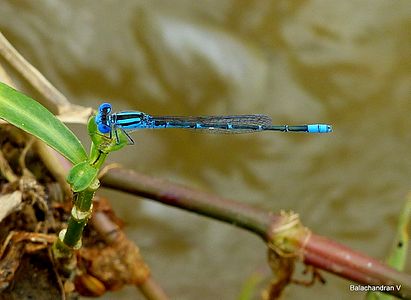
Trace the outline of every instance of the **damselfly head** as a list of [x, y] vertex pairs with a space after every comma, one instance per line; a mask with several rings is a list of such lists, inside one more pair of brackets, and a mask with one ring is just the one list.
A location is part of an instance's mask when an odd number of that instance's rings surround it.
[[97, 114], [95, 118], [95, 122], [99, 131], [104, 134], [108, 133], [111, 131], [110, 120], [110, 115], [112, 108], [111, 104], [109, 103], [103, 103], [99, 106]]
[[98, 111], [103, 114], [109, 114], [111, 112], [112, 108], [111, 104], [109, 103], [102, 103], [99, 107]]

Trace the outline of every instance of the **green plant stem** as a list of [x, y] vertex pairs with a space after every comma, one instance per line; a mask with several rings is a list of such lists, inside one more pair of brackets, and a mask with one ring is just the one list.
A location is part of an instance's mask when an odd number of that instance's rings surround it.
[[62, 230], [59, 235], [59, 239], [55, 242], [57, 243], [53, 249], [58, 252], [54, 254], [58, 257], [66, 257], [71, 256], [72, 250], [78, 250], [81, 246], [81, 240], [84, 229], [87, 223], [91, 216], [92, 212], [92, 202], [95, 192], [99, 185], [98, 179], [90, 187], [83, 191], [76, 194], [75, 199], [75, 204], [72, 210], [70, 218], [68, 222], [67, 229]]
[[97, 190], [99, 186], [99, 182], [96, 178], [96, 181], [90, 187], [83, 191], [76, 194], [78, 196], [76, 197], [75, 198], [75, 206], [78, 210], [82, 212], [86, 212], [90, 210], [92, 205], [92, 200], [94, 196], [96, 190]]
[[65, 234], [63, 242], [68, 246], [75, 249], [81, 247], [81, 239], [84, 228], [87, 224], [88, 221], [91, 216], [92, 212], [92, 202], [96, 189], [95, 187], [90, 187], [84, 191], [77, 193], [75, 204], [72, 210], [71, 216], [69, 220], [67, 230]]
[[81, 240], [83, 231], [86, 225], [92, 214], [92, 203], [95, 192], [99, 186], [99, 181], [96, 179], [88, 188], [83, 191], [79, 192], [75, 194], [75, 204], [72, 209], [70, 219], [69, 218], [67, 229], [62, 230], [59, 235], [59, 238], [54, 249], [59, 253], [55, 253], [57, 257], [66, 257], [71, 255], [71, 250], [78, 250], [81, 246]]
[[60, 232], [58, 240], [53, 248], [57, 257], [68, 257], [72, 255], [72, 250], [78, 250], [81, 246], [81, 239], [83, 231], [92, 213], [92, 202], [94, 195], [100, 184], [98, 179], [96, 178], [99, 170], [104, 163], [109, 153], [120, 149], [127, 144], [127, 138], [120, 132], [121, 142], [117, 143], [114, 139], [110, 139], [98, 133], [96, 126], [94, 117], [89, 119], [88, 130], [92, 143], [88, 160], [77, 164], [71, 169], [67, 178], [72, 190], [75, 192], [75, 201], [68, 224], [67, 228]]

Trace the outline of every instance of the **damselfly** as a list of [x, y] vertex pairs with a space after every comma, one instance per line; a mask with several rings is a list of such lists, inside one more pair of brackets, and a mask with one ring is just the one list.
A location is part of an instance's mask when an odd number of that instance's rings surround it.
[[127, 132], [144, 129], [182, 128], [200, 130], [213, 133], [250, 133], [264, 131], [299, 132], [314, 133], [328, 133], [332, 131], [332, 126], [325, 124], [293, 125], [273, 125], [269, 116], [259, 114], [245, 115], [211, 116], [154, 116], [138, 111], [123, 111], [115, 113], [112, 112], [112, 107], [110, 103], [102, 103], [99, 107], [95, 120], [98, 130], [103, 134], [109, 133], [111, 138], [114, 131], [117, 143], [119, 141], [118, 130], [122, 130], [129, 139], [130, 143], [134, 143]]

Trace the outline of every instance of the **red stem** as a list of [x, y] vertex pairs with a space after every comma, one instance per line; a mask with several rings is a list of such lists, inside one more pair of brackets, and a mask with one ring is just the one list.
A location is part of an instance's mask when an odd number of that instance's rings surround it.
[[[101, 180], [104, 186], [136, 195], [145, 197], [164, 204], [180, 208], [217, 219], [248, 230], [257, 234], [269, 244], [276, 237], [272, 234], [284, 219], [282, 215], [264, 211], [246, 205], [233, 200], [227, 199], [172, 183], [165, 180], [150, 177], [133, 171], [116, 168], [107, 173]], [[411, 299], [411, 276], [391, 268], [376, 260], [359, 253], [326, 238], [312, 234], [306, 230], [307, 234], [295, 235], [299, 246], [303, 261], [307, 264], [359, 283], [370, 285], [382, 284], [387, 285], [401, 285], [401, 289], [388, 292], [402, 298]]]
[[[391, 286], [395, 289], [391, 292], [400, 298], [411, 299], [411, 276], [400, 272], [388, 266], [377, 260], [352, 250], [347, 247], [337, 243], [324, 237], [312, 234], [303, 247], [303, 259], [306, 264], [315, 266], [315, 267], [335, 274], [341, 277], [346, 278], [358, 283], [365, 285], [378, 285]], [[402, 285], [399, 291], [395, 285]]]

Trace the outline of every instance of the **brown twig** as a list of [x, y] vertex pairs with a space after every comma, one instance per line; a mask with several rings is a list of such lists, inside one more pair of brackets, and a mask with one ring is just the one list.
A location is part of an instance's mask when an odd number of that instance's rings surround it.
[[0, 81], [1, 81], [11, 86], [14, 86], [14, 83], [8, 73], [4, 67], [0, 64]]
[[[230, 200], [179, 185], [160, 179], [147, 176], [130, 170], [120, 169], [113, 169], [102, 177], [101, 181], [104, 186], [136, 195], [145, 197], [164, 204], [177, 207], [203, 215], [252, 231], [264, 239], [274, 250], [278, 250], [276, 242], [281, 234], [281, 229], [286, 228], [289, 223], [288, 216], [281, 214], [275, 214], [261, 210]], [[294, 235], [282, 235], [288, 244], [280, 250], [287, 253], [289, 245], [297, 245], [298, 249], [289, 251], [290, 255], [298, 255], [305, 263], [345, 278], [362, 284], [377, 285], [402, 285], [400, 290], [389, 291], [389, 293], [405, 299], [411, 299], [411, 276], [387, 266], [377, 260], [368, 257], [330, 240], [314, 234], [298, 225], [303, 230], [296, 230]]]
[[[54, 113], [58, 115], [57, 117], [64, 122], [71, 123], [77, 123], [86, 124], [89, 117], [93, 112], [92, 108], [72, 104], [65, 96], [32, 65], [17, 51], [0, 31], [0, 55], [14, 68], [44, 97], [47, 102], [47, 108], [49, 109]], [[15, 86], [5, 71], [1, 68], [2, 72], [0, 74], [8, 84]]]
[[[411, 299], [411, 276], [405, 273], [400, 272], [375, 259], [354, 251], [344, 246], [333, 241], [317, 235], [312, 235], [308, 241], [306, 241], [303, 251], [304, 262], [308, 264], [335, 274], [341, 277], [366, 285], [381, 285], [393, 287], [393, 290], [389, 293], [403, 299]], [[398, 290], [397, 286], [402, 288]]]
[[241, 227], [254, 232], [265, 239], [267, 232], [267, 228], [280, 221], [280, 217], [270, 212], [265, 211], [253, 208], [242, 203], [217, 196], [209, 193], [203, 192], [178, 185], [162, 179], [152, 177], [130, 170], [118, 168], [113, 168], [101, 178], [102, 183], [105, 187], [109, 187], [136, 195], [146, 197], [161, 203], [191, 211]]
[[59, 112], [58, 107], [70, 106], [70, 103], [66, 97], [55, 88], [43, 75], [22, 56], [11, 44], [0, 31], [0, 53], [5, 59], [9, 63], [29, 82], [38, 89], [41, 94], [51, 103], [58, 106], [55, 108], [55, 112]]
[[7, 181], [12, 182], [16, 181], [18, 178], [10, 166], [7, 160], [4, 156], [0, 148], [0, 174], [4, 176], [7, 180]]
[[34, 146], [42, 161], [60, 185], [65, 195], [73, 195], [70, 186], [66, 180], [67, 173], [70, 166], [70, 163], [66, 161], [63, 157], [54, 150], [41, 141], [36, 139]]

